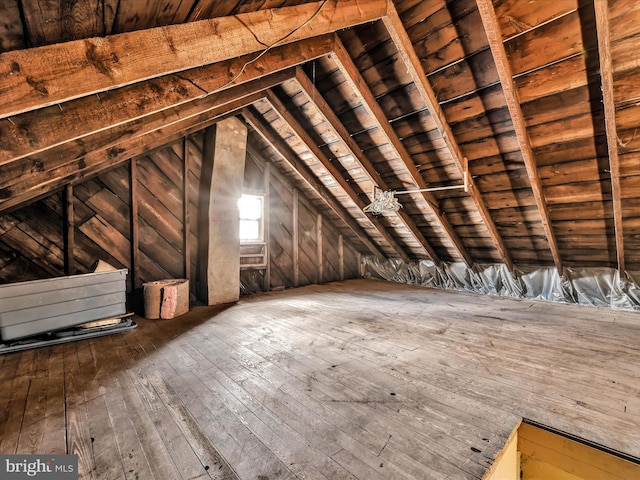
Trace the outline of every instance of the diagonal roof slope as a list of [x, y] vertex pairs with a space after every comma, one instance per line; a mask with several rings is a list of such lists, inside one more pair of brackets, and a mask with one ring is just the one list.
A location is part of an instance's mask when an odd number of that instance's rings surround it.
[[[22, 0], [8, 0], [0, 9], [0, 212], [16, 208], [215, 121], [225, 115], [245, 115], [260, 151], [278, 158], [284, 170], [314, 194], [367, 253], [401, 258], [468, 263], [502, 262], [510, 266], [595, 266], [639, 270], [640, 252], [635, 239], [640, 228], [640, 134], [640, 67], [637, 60], [640, 6], [628, 0], [501, 1], [481, 0], [326, 0], [311, 2], [292, 0], [189, 0], [159, 3], [140, 0], [112, 0], [38, 5]], [[406, 194], [398, 198], [404, 209], [375, 217], [361, 211], [372, 199], [374, 188], [399, 190], [450, 187], [466, 183], [469, 188]]]

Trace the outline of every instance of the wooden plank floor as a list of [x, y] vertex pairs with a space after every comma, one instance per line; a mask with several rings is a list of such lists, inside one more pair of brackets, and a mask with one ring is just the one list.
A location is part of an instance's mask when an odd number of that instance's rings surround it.
[[81, 478], [92, 479], [350, 479], [480, 479], [520, 417], [526, 417], [640, 457], [640, 314], [427, 289], [370, 280], [356, 280], [247, 297], [231, 307], [197, 308], [179, 319], [160, 321], [140, 320], [136, 331], [0, 357], [0, 453], [78, 453]]

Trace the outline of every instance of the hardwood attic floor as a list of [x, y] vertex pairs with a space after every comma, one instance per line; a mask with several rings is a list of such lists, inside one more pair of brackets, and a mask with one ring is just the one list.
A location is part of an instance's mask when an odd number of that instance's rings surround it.
[[0, 356], [0, 453], [78, 453], [81, 478], [182, 479], [206, 478], [277, 479], [480, 479], [518, 420], [523, 416], [640, 457], [640, 314], [420, 288], [371, 280], [355, 280], [242, 298], [238, 304], [223, 308], [197, 308], [179, 319], [159, 321], [141, 319], [133, 332]]

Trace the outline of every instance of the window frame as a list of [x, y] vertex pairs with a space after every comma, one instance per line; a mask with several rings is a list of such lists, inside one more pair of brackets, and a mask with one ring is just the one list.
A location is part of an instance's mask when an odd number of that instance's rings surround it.
[[261, 207], [260, 216], [258, 219], [250, 218], [243, 218], [240, 210], [240, 206], [238, 204], [238, 211], [239, 223], [238, 234], [240, 237], [240, 222], [245, 221], [257, 221], [258, 223], [259, 235], [257, 239], [247, 239], [239, 238], [241, 244], [245, 245], [258, 244], [265, 244], [265, 204], [266, 196], [264, 192], [252, 191], [243, 191], [241, 198], [246, 196], [259, 198]]

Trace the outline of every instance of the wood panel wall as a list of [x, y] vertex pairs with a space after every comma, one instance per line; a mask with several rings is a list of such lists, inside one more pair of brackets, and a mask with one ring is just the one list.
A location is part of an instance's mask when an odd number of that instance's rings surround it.
[[[62, 193], [57, 193], [35, 203], [0, 217], [3, 228], [0, 242], [3, 255], [0, 264], [0, 280], [5, 283], [70, 274], [89, 272], [96, 260], [103, 260], [117, 268], [130, 268], [129, 289], [140, 286], [143, 282], [166, 278], [180, 278], [182, 274], [182, 249], [181, 188], [174, 183], [181, 182], [181, 160], [168, 148], [135, 160], [137, 192], [137, 217], [135, 228], [132, 221], [131, 194], [131, 164], [125, 164], [72, 187], [73, 221], [68, 223], [64, 215], [65, 203]], [[65, 266], [65, 233], [70, 223], [73, 231], [72, 256], [66, 261], [73, 264], [72, 270]], [[138, 228], [139, 240], [136, 265], [132, 260], [132, 230]]]
[[[269, 208], [268, 264], [270, 280], [269, 289], [293, 288], [299, 286], [359, 277], [359, 254], [339, 232], [332, 222], [323, 217], [300, 190], [296, 189], [278, 170], [271, 167], [269, 177]], [[264, 183], [264, 161], [253, 152], [248, 155], [245, 173], [245, 187], [258, 193]], [[244, 270], [241, 275], [241, 281], [246, 292], [259, 291], [263, 290], [265, 270]]]
[[[9, 282], [15, 279], [32, 280], [60, 275], [64, 274], [64, 248], [62, 224], [63, 202], [61, 193], [57, 193], [48, 199], [40, 201], [14, 212], [0, 216], [0, 282]], [[38, 218], [37, 227], [35, 226], [34, 217]]]
[[[90, 272], [96, 260], [103, 260], [117, 268], [129, 268], [128, 289], [132, 293], [145, 282], [169, 278], [190, 278], [192, 298], [195, 298], [198, 267], [198, 204], [203, 145], [203, 132], [198, 132], [185, 139], [146, 154], [14, 211], [0, 215], [0, 284]], [[255, 249], [257, 256], [242, 262], [262, 264], [254, 268], [248, 266], [242, 270], [242, 284], [244, 293], [352, 278], [359, 276], [359, 255], [329, 220], [323, 218], [307, 199], [275, 168], [268, 169], [269, 182], [265, 181], [265, 165], [263, 159], [249, 156], [245, 172], [245, 188], [253, 192], [265, 192], [268, 184], [268, 239], [263, 248]], [[184, 182], [185, 158], [187, 178]], [[189, 233], [185, 238], [185, 224]]]

